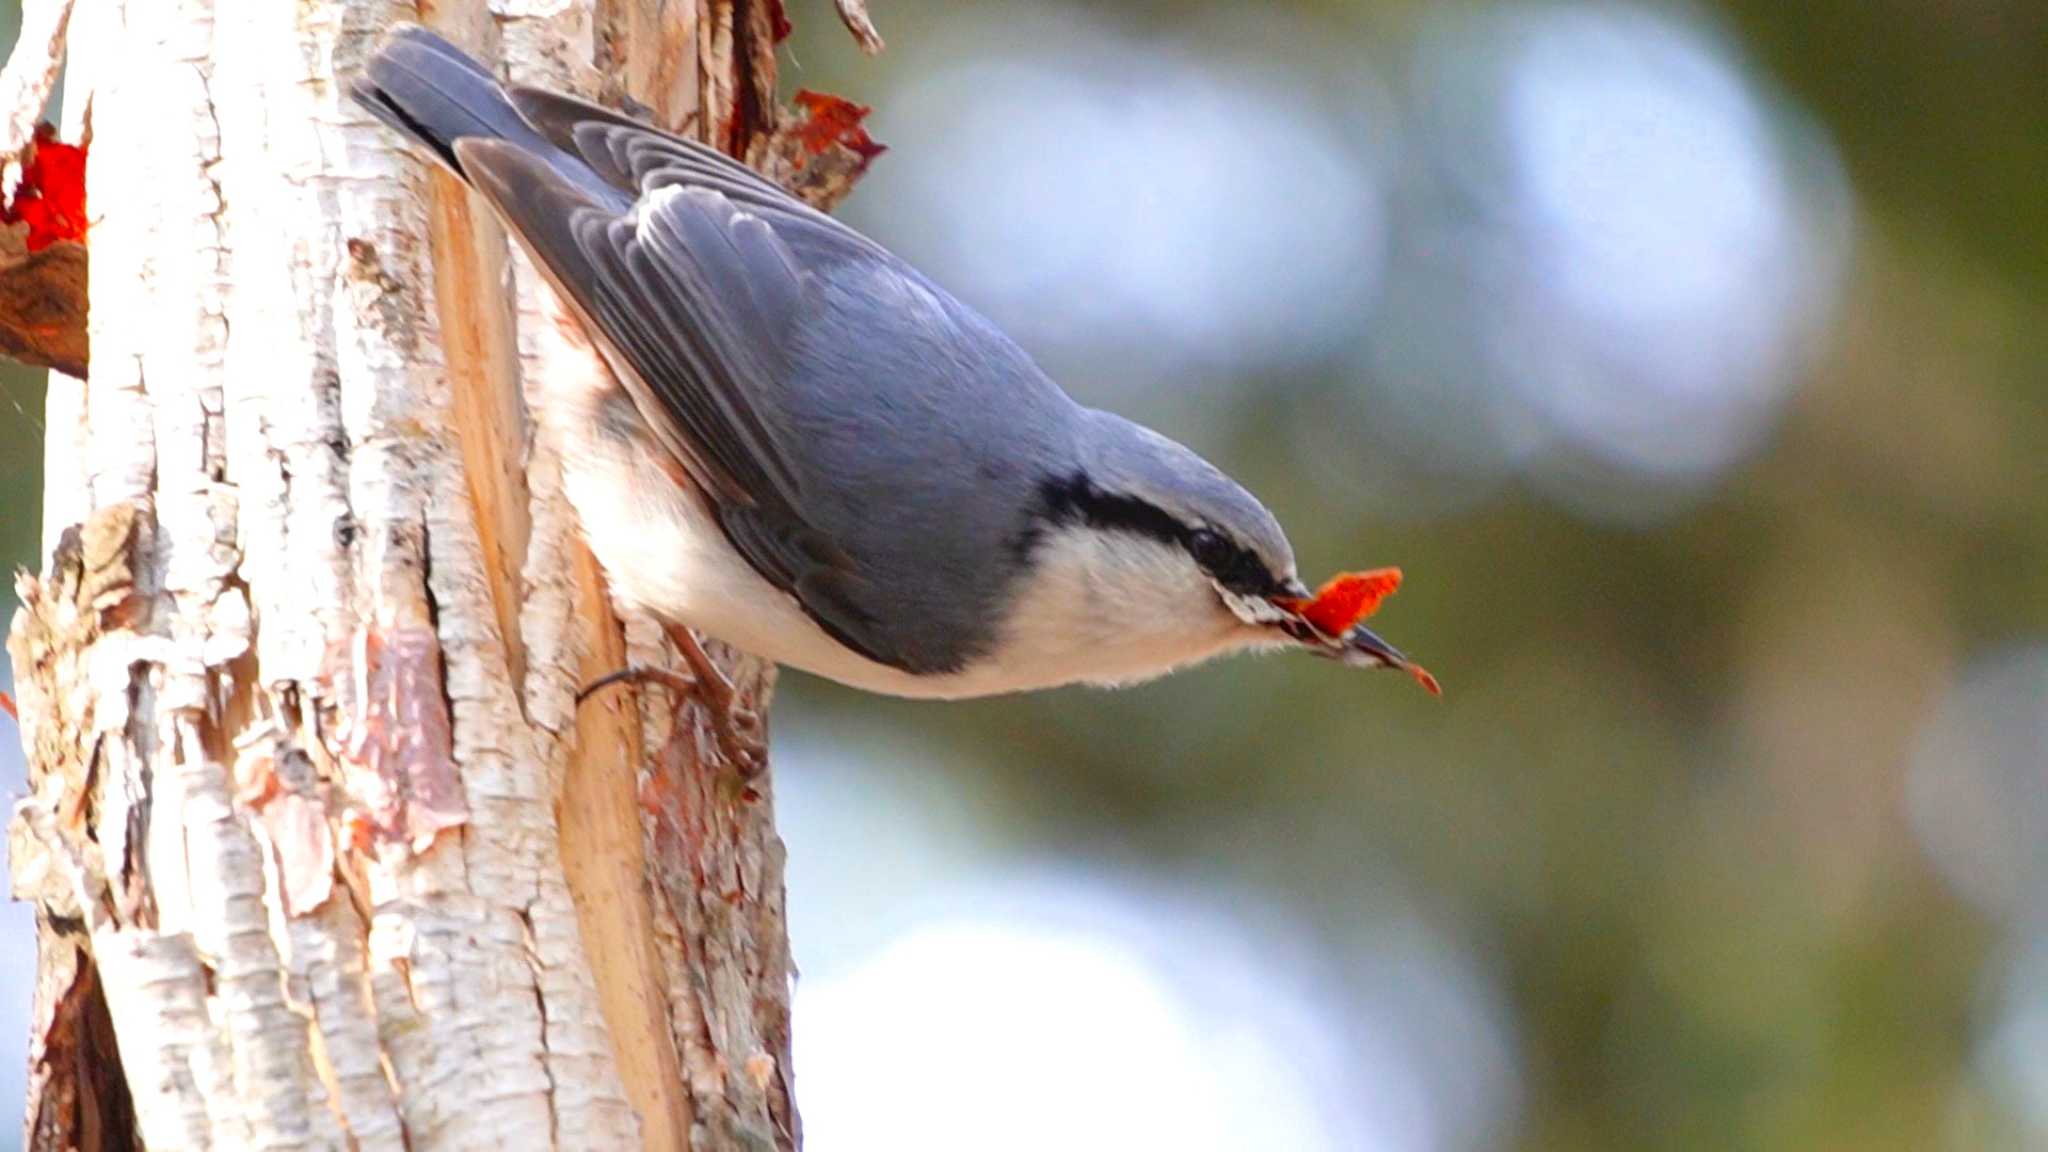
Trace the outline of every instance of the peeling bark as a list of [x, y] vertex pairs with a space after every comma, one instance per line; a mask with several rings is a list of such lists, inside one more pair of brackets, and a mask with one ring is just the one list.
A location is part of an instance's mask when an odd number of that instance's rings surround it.
[[881, 52], [885, 45], [868, 12], [865, 0], [835, 0], [835, 7], [843, 23], [863, 51], [871, 55]]
[[87, 260], [84, 245], [65, 241], [33, 253], [25, 248], [23, 230], [0, 226], [0, 355], [31, 365], [43, 366], [80, 377], [86, 372], [88, 351], [85, 337]]
[[[96, 0], [71, 15], [72, 138], [89, 133], [91, 379], [52, 377], [46, 457], [46, 569], [18, 583], [23, 605], [10, 636], [32, 789], [9, 827], [17, 897], [36, 904], [41, 958], [26, 1135], [28, 1147], [796, 1148], [781, 850], [766, 779], [744, 794], [716, 774], [714, 740], [696, 703], [612, 691], [578, 711], [576, 687], [625, 663], [674, 662], [657, 621], [615, 613], [562, 490], [559, 456], [528, 404], [533, 379], [579, 367], [545, 318], [539, 279], [466, 195], [344, 100], [341, 85], [387, 25], [421, 13], [396, 0]], [[737, 148], [820, 203], [842, 194], [865, 160], [850, 136], [819, 140], [775, 104], [774, 5], [743, 0], [454, 0], [428, 9], [430, 22], [513, 77], [639, 106], [665, 125]], [[772, 668], [717, 650], [750, 706], [765, 713]]]

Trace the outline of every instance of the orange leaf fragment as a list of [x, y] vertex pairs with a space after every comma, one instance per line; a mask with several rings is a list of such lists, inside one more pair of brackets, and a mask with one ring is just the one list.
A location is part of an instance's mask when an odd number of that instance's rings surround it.
[[1294, 612], [1326, 635], [1335, 637], [1344, 635], [1358, 622], [1372, 615], [1384, 600], [1399, 587], [1402, 576], [1400, 569], [1389, 567], [1354, 573], [1341, 573], [1324, 583], [1311, 600], [1274, 601], [1282, 607]]
[[794, 100], [806, 112], [806, 120], [797, 130], [798, 138], [807, 153], [813, 156], [822, 154], [836, 145], [844, 146], [860, 158], [864, 165], [886, 150], [886, 146], [874, 141], [861, 123], [873, 109], [842, 98], [801, 88], [795, 93]]
[[1423, 688], [1433, 696], [1442, 697], [1442, 689], [1436, 678], [1420, 665], [1409, 664], [1406, 669], [1410, 676]]
[[0, 711], [4, 711], [18, 722], [19, 716], [17, 708], [11, 697], [5, 692], [0, 692]]
[[83, 240], [87, 230], [85, 191], [86, 149], [57, 141], [54, 127], [45, 122], [38, 125], [29, 149], [24, 156], [20, 184], [0, 207], [0, 224], [26, 223], [29, 227], [25, 243], [28, 252], [36, 252], [64, 240]]

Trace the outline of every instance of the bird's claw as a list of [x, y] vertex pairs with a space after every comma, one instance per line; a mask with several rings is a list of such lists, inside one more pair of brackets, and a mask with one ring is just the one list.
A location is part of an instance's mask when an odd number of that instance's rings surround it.
[[693, 632], [686, 628], [671, 625], [667, 630], [672, 642], [691, 670], [698, 687], [697, 694], [711, 715], [714, 731], [722, 756], [746, 783], [755, 780], [766, 767], [765, 726], [758, 714], [741, 704], [737, 690], [704, 650]]
[[576, 695], [579, 704], [604, 687], [627, 680], [654, 682], [680, 697], [687, 696], [699, 700], [708, 715], [720, 756], [745, 785], [758, 778], [767, 766], [765, 725], [759, 713], [741, 704], [739, 693], [685, 628], [670, 629], [671, 638], [691, 670], [688, 674], [658, 667], [633, 666], [592, 681]]
[[579, 706], [604, 689], [620, 683], [655, 683], [678, 695], [694, 695], [697, 683], [689, 676], [659, 667], [632, 665], [590, 681], [578, 690], [575, 700]]
[[757, 712], [734, 704], [711, 708], [714, 732], [721, 754], [746, 783], [757, 778], [766, 767], [765, 730]]

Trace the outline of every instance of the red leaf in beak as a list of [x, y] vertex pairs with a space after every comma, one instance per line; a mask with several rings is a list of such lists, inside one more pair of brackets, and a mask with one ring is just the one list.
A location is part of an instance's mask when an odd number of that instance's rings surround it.
[[1328, 637], [1341, 637], [1360, 621], [1372, 615], [1384, 600], [1398, 588], [1402, 577], [1400, 569], [1391, 567], [1352, 573], [1340, 573], [1321, 586], [1311, 600], [1276, 598], [1273, 602], [1278, 606], [1297, 615]]

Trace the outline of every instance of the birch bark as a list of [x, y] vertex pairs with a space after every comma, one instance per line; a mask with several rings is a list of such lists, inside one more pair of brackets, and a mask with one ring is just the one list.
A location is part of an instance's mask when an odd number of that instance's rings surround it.
[[[36, 903], [41, 957], [26, 1144], [32, 1148], [796, 1148], [781, 850], [766, 780], [744, 796], [710, 767], [714, 742], [694, 705], [612, 691], [577, 709], [577, 685], [628, 663], [672, 660], [654, 621], [615, 615], [561, 490], [559, 461], [527, 411], [526, 383], [565, 366], [540, 317], [536, 277], [452, 179], [428, 170], [344, 99], [342, 83], [390, 23], [423, 14], [398, 0], [81, 0], [70, 14], [67, 139], [89, 138], [90, 379], [51, 378], [43, 572], [18, 580], [23, 603], [9, 638], [32, 784], [9, 829], [17, 897]], [[425, 19], [512, 77], [640, 104], [655, 120], [731, 147], [820, 202], [841, 194], [870, 152], [864, 137], [819, 139], [774, 100], [779, 5], [767, 0], [444, 0]], [[765, 711], [773, 671], [735, 653], [717, 652], [754, 706]]]

